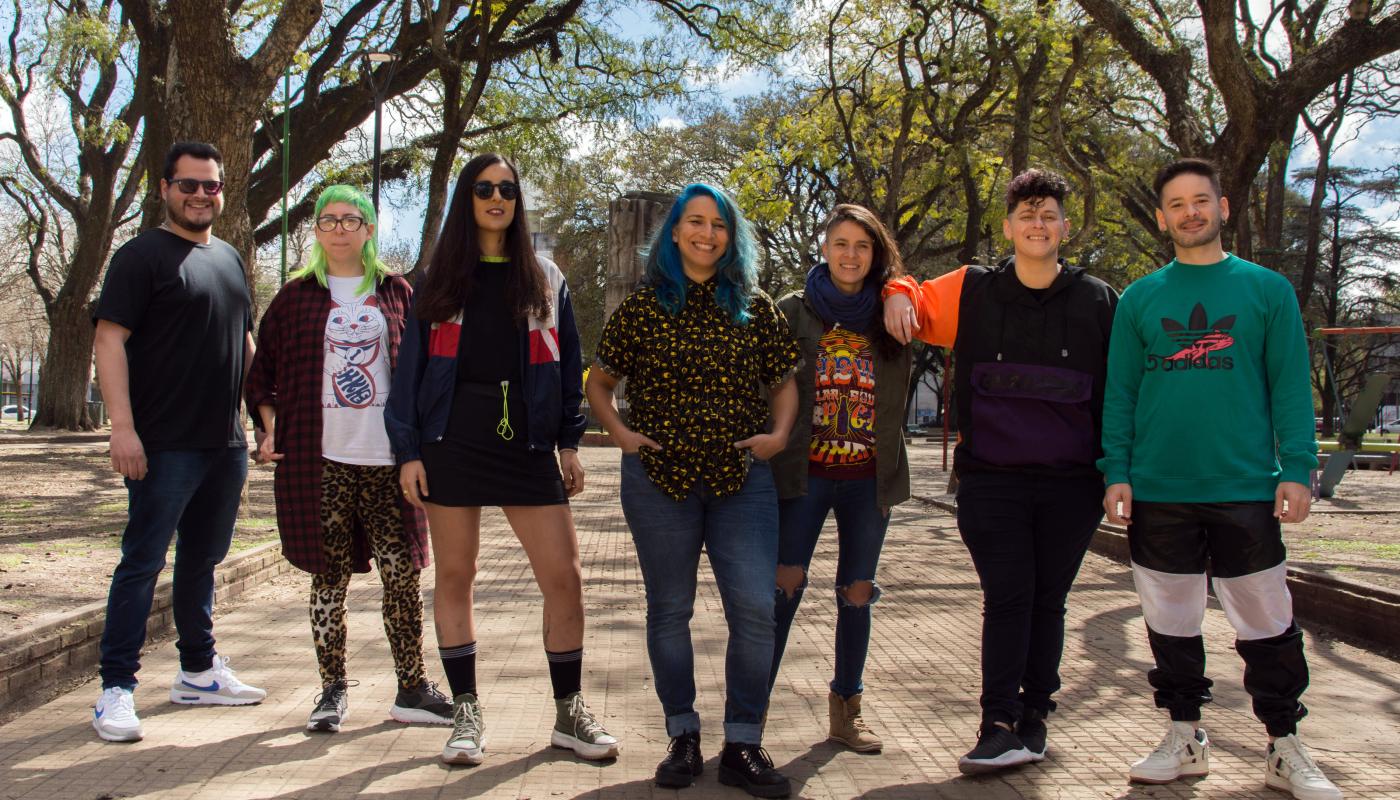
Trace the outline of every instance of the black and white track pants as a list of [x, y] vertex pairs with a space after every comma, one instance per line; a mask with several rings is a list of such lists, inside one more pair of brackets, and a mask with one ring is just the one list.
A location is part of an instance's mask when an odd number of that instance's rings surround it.
[[1133, 572], [1156, 665], [1148, 674], [1157, 707], [1168, 709], [1173, 720], [1194, 721], [1200, 718], [1200, 705], [1210, 701], [1212, 681], [1205, 676], [1205, 655], [1202, 633], [1209, 571], [1218, 600], [1236, 632], [1236, 649], [1245, 662], [1244, 686], [1252, 698], [1254, 712], [1274, 737], [1295, 732], [1297, 721], [1307, 713], [1299, 699], [1309, 682], [1301, 632], [1293, 621], [1292, 602], [1286, 582], [1285, 550], [1272, 502], [1199, 503], [1162, 503], [1135, 501], [1129, 535]]

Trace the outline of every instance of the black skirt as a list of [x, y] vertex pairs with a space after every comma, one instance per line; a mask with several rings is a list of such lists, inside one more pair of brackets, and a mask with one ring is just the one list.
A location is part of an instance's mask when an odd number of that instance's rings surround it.
[[441, 441], [424, 443], [421, 448], [428, 487], [427, 502], [452, 507], [507, 506], [534, 506], [566, 504], [568, 500], [555, 454], [551, 451], [533, 451], [529, 448], [525, 406], [521, 386], [510, 382], [503, 393], [502, 385], [460, 382], [455, 387], [453, 405], [445, 435]]

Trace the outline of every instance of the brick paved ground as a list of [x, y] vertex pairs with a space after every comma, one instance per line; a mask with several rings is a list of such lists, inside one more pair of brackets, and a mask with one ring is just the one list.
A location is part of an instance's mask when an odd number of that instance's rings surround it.
[[[547, 745], [553, 710], [539, 632], [539, 602], [523, 558], [498, 513], [488, 515], [478, 590], [479, 669], [491, 739], [488, 761], [478, 768], [446, 768], [435, 760], [446, 731], [389, 722], [394, 680], [378, 617], [378, 580], [358, 577], [351, 594], [352, 715], [340, 735], [308, 734], [302, 729], [318, 686], [303, 606], [304, 576], [281, 577], [218, 618], [220, 644], [245, 679], [270, 689], [267, 703], [247, 708], [185, 708], [168, 704], [165, 691], [177, 665], [173, 644], [162, 644], [147, 655], [137, 698], [147, 739], [131, 746], [101, 743], [88, 724], [98, 686], [92, 682], [0, 728], [0, 798], [404, 798], [544, 798], [743, 797], [715, 780], [721, 714], [724, 637], [719, 601], [706, 574], [694, 624], [701, 712], [706, 724], [706, 772], [698, 786], [677, 793], [655, 789], [648, 779], [667, 745], [645, 658], [641, 580], [616, 501], [616, 450], [588, 450], [591, 487], [575, 508], [583, 546], [589, 612], [585, 688], [594, 709], [624, 741], [623, 758], [606, 766], [581, 762]], [[1149, 653], [1126, 569], [1091, 554], [1071, 595], [1061, 710], [1051, 721], [1051, 757], [1042, 764], [978, 781], [958, 777], [955, 758], [970, 745], [976, 726], [979, 592], [950, 516], [909, 504], [896, 511], [880, 573], [883, 589], [867, 676], [867, 717], [886, 740], [884, 754], [860, 757], [823, 742], [834, 604], [829, 592], [814, 588], [801, 611], [774, 699], [766, 747], [806, 798], [1144, 798], [1280, 796], [1261, 789], [1263, 731], [1250, 715], [1227, 623], [1217, 609], [1207, 619], [1210, 659], [1219, 690], [1205, 720], [1215, 746], [1211, 777], [1167, 787], [1129, 787], [1124, 778], [1126, 765], [1155, 744], [1163, 728], [1144, 679]], [[1342, 644], [1309, 637], [1314, 686], [1305, 698], [1314, 710], [1303, 730], [1323, 766], [1351, 798], [1400, 797], [1400, 673], [1394, 661]], [[826, 536], [813, 569], [814, 585], [829, 584], [833, 571], [833, 537]], [[926, 493], [943, 478], [926, 468], [917, 470]], [[928, 447], [916, 460], [927, 466], [935, 456]]]

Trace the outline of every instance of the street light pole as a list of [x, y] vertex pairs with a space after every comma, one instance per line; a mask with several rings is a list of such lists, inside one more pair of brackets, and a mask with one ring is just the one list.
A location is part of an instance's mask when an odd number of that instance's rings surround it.
[[[372, 190], [372, 202], [377, 215], [379, 207], [380, 185], [382, 107], [385, 93], [391, 82], [398, 63], [398, 57], [393, 53], [375, 52], [367, 54], [371, 72], [370, 78], [375, 97], [373, 144]], [[379, 64], [387, 64], [383, 81], [379, 80], [374, 67]]]

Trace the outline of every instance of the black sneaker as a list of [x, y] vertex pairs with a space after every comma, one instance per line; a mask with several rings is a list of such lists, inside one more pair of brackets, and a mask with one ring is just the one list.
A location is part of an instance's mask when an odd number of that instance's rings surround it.
[[348, 716], [348, 701], [347, 682], [338, 681], [325, 687], [315, 702], [315, 707], [311, 713], [306, 726], [307, 730], [327, 732], [338, 732]]
[[1044, 760], [1046, 751], [1047, 729], [1045, 721], [1045, 713], [1039, 709], [1025, 707], [1021, 721], [1017, 727], [1016, 733], [1023, 746], [1030, 754], [1032, 761], [1037, 762]]
[[425, 681], [413, 690], [399, 690], [390, 712], [391, 718], [399, 722], [444, 725], [452, 725], [454, 709], [451, 701], [440, 691], [435, 683]]
[[753, 796], [765, 798], [787, 798], [791, 792], [789, 780], [775, 768], [771, 759], [759, 744], [726, 742], [722, 751], [719, 769], [719, 779], [722, 784], [740, 787]]
[[978, 734], [978, 745], [959, 759], [959, 770], [964, 774], [973, 775], [986, 773], [1030, 762], [1034, 758], [1015, 733], [992, 723], [984, 723]]
[[668, 750], [668, 755], [657, 767], [654, 780], [659, 787], [680, 788], [691, 786], [703, 770], [703, 758], [700, 751], [700, 732], [688, 732], [672, 738]]

